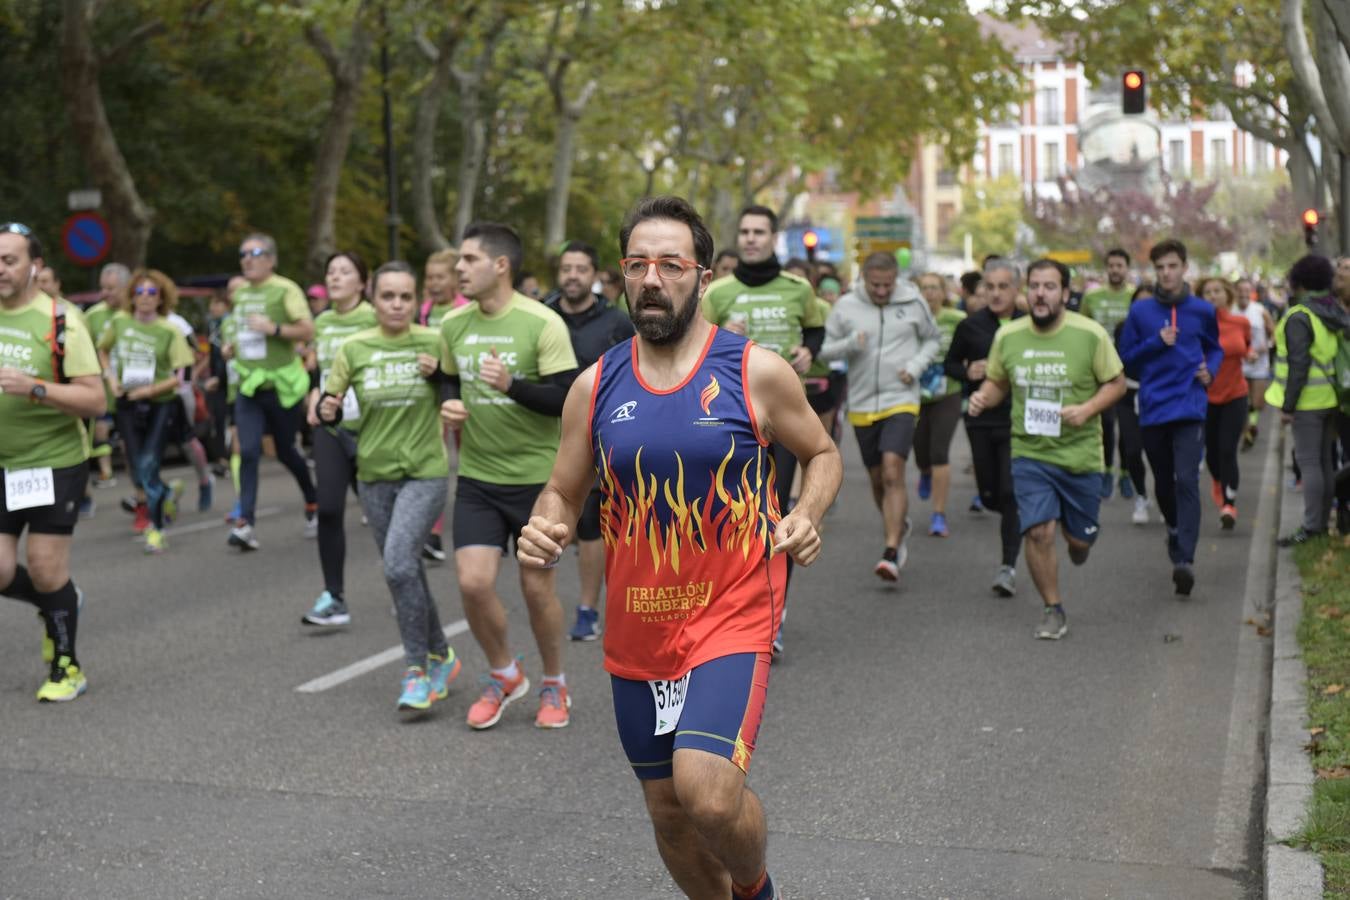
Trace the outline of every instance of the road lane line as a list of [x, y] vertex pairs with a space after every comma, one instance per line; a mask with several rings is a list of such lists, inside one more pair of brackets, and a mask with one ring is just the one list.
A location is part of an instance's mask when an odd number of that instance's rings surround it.
[[1259, 500], [1253, 526], [1242, 609], [1227, 740], [1216, 812], [1211, 868], [1233, 870], [1249, 865], [1246, 852], [1253, 814], [1263, 825], [1262, 803], [1253, 801], [1253, 792], [1261, 786], [1264, 764], [1265, 712], [1268, 708], [1270, 641], [1258, 635], [1255, 628], [1244, 624], [1249, 617], [1259, 621], [1271, 608], [1275, 569], [1276, 547], [1281, 491], [1283, 441], [1277, 424], [1273, 430], [1263, 470]]
[[[318, 693], [334, 687], [393, 662], [403, 656], [403, 647], [398, 645], [296, 687], [295, 691], [305, 693]], [[468, 631], [469, 626], [466, 620], [462, 619], [442, 628], [447, 639]]]
[[[215, 529], [224, 530], [229, 526], [221, 520], [212, 518], [180, 526], [169, 527], [163, 530], [163, 535], [167, 537]], [[266, 507], [258, 509], [255, 513], [255, 519], [267, 517], [278, 513], [283, 509], [279, 507]], [[144, 541], [144, 535], [133, 535], [130, 540], [137, 541]]]

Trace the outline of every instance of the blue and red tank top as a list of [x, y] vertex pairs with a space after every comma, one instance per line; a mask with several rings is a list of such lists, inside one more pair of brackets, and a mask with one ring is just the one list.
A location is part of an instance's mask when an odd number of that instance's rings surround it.
[[606, 552], [606, 592], [605, 667], [612, 675], [639, 680], [672, 679], [709, 660], [735, 653], [768, 651], [781, 619], [786, 576], [786, 557], [772, 552], [773, 534], [780, 517], [774, 486], [772, 454], [759, 432], [747, 386], [749, 340], [714, 327], [692, 372], [678, 386], [662, 392], [646, 384], [639, 371], [636, 343], [631, 339], [610, 349], [600, 360], [590, 405], [591, 441], [601, 494], [601, 529]]

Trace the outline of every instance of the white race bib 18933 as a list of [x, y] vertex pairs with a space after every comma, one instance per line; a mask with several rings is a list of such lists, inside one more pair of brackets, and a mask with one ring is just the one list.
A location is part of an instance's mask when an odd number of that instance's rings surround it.
[[11, 511], [55, 505], [53, 470], [49, 467], [17, 470], [5, 469], [4, 476], [6, 509]]
[[654, 734], [661, 735], [673, 732], [677, 726], [685, 703], [691, 673], [686, 673], [682, 678], [674, 680], [654, 680], [648, 682], [654, 698], [656, 724]]

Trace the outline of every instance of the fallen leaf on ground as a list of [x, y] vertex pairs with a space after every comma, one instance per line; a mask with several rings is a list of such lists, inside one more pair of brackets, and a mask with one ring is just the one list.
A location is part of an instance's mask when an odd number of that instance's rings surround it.
[[1350, 767], [1344, 766], [1338, 766], [1328, 769], [1317, 769], [1316, 774], [1319, 778], [1332, 780], [1350, 778]]
[[1320, 726], [1315, 726], [1309, 729], [1309, 734], [1312, 736], [1316, 736], [1325, 733], [1325, 728]]
[[1325, 695], [1334, 695], [1339, 694], [1344, 691], [1345, 687], [1343, 684], [1335, 683], [1327, 686], [1321, 691]]
[[1315, 614], [1318, 618], [1327, 619], [1331, 619], [1340, 618], [1344, 616], [1343, 610], [1339, 606], [1325, 605], [1317, 608]]

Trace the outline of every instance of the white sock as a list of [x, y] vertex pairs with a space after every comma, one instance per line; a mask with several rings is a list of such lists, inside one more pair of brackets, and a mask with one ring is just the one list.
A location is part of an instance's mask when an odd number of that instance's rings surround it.
[[520, 671], [518, 661], [513, 659], [509, 666], [501, 669], [492, 668], [490, 673], [505, 681], [515, 681], [520, 675]]
[[564, 687], [566, 686], [565, 674], [560, 673], [556, 675], [545, 675], [542, 681], [546, 684], [555, 684]]

